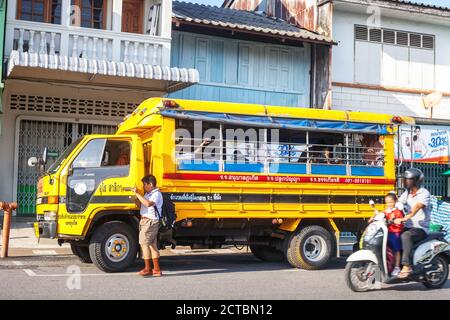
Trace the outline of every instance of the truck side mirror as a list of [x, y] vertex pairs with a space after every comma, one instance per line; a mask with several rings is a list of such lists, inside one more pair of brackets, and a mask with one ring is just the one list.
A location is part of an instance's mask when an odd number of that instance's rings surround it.
[[35, 167], [38, 163], [39, 162], [37, 158], [35, 157], [30, 157], [27, 162], [28, 166], [31, 167]]

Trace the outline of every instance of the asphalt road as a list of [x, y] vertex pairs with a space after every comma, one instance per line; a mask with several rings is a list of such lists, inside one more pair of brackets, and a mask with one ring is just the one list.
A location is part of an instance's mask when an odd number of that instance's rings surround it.
[[0, 260], [0, 299], [112, 299], [116, 300], [139, 299], [256, 299], [284, 300], [289, 299], [394, 299], [398, 300], [411, 299], [450, 299], [450, 280], [443, 289], [433, 291], [427, 290], [419, 283], [385, 286], [380, 290], [364, 293], [354, 293], [347, 288], [344, 281], [345, 258], [334, 259], [328, 269], [319, 271], [308, 271], [291, 268], [287, 263], [268, 263], [257, 260], [252, 254], [230, 250], [194, 252], [175, 252], [161, 258], [161, 266], [166, 275], [160, 278], [143, 278], [134, 274], [143, 266], [139, 264], [124, 273], [112, 274], [103, 273], [90, 264], [83, 264], [71, 254], [45, 255], [32, 255], [24, 257], [14, 257]]

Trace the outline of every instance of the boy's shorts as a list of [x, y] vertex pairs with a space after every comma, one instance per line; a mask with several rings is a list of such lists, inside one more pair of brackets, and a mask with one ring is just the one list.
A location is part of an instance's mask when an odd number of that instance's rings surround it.
[[402, 250], [401, 235], [400, 233], [393, 233], [389, 232], [388, 235], [388, 244], [391, 249], [395, 252], [398, 252]]

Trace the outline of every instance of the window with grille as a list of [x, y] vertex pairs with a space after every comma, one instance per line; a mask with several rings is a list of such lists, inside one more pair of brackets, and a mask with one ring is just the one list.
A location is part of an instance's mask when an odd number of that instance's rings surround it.
[[395, 44], [396, 42], [396, 33], [394, 31], [390, 30], [383, 30], [383, 43]]
[[370, 37], [369, 38], [371, 42], [381, 42], [382, 40], [382, 33], [381, 29], [370, 29], [369, 34]]
[[9, 108], [13, 111], [21, 111], [45, 113], [58, 113], [72, 115], [84, 115], [117, 118], [122, 118], [128, 114], [132, 113], [136, 109], [138, 105], [137, 103], [113, 101], [82, 99], [66, 97], [37, 96], [29, 95], [11, 94]]
[[408, 41], [408, 33], [402, 32], [397, 32], [397, 40], [396, 44], [399, 45], [404, 46], [408, 46], [409, 42]]
[[19, 20], [23, 20], [56, 24], [61, 24], [61, 12], [62, 0], [18, 0], [18, 4], [17, 17]]
[[357, 83], [418, 89], [423, 90], [435, 90], [435, 36], [404, 31], [381, 28], [373, 28], [362, 25], [354, 25], [355, 55], [354, 81]]
[[365, 26], [363, 26], [355, 25], [355, 39], [358, 40], [364, 41], [368, 41], [368, 31], [369, 29]]
[[80, 16], [74, 20], [82, 27], [98, 29], [106, 29], [106, 8], [107, 0], [71, 0], [74, 10], [72, 14]]
[[433, 35], [429, 35], [416, 33], [412, 33], [403, 31], [379, 28], [372, 28], [367, 26], [359, 25], [355, 25], [355, 40], [360, 41], [367, 41], [377, 43], [384, 43], [396, 45], [401, 46], [407, 46], [416, 48], [429, 49], [434, 49], [434, 45], [435, 43]]

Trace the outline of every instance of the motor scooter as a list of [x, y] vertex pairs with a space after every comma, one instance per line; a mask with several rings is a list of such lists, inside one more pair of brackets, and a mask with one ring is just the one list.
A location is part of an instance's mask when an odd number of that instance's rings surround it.
[[415, 244], [412, 253], [412, 272], [405, 280], [391, 275], [394, 267], [394, 256], [391, 249], [388, 246], [388, 222], [385, 217], [385, 213], [378, 213], [367, 227], [362, 236], [360, 244], [360, 250], [355, 252], [348, 257], [345, 272], [345, 280], [348, 287], [355, 292], [364, 292], [370, 290], [381, 288], [381, 283], [390, 284], [413, 282], [418, 282], [423, 284], [426, 288], [433, 289], [441, 288], [446, 283], [449, 274], [450, 254], [450, 244], [445, 240], [443, 232], [430, 232], [425, 239]]

